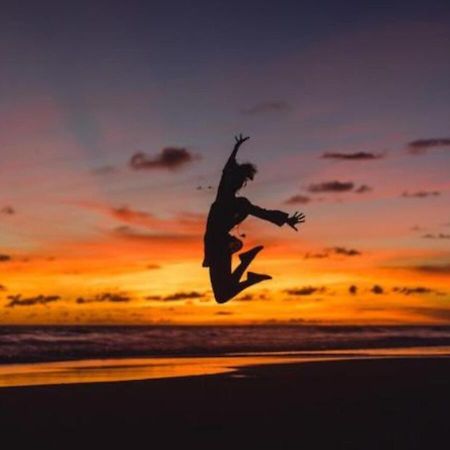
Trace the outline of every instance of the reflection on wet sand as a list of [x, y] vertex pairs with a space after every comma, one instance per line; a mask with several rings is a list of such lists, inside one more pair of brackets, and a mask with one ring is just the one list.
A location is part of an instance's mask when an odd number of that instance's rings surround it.
[[2, 365], [0, 369], [0, 387], [85, 383], [111, 382], [206, 375], [235, 372], [237, 368], [258, 365], [315, 362], [352, 359], [418, 357], [450, 357], [450, 347], [424, 347], [418, 348], [374, 349], [341, 351], [257, 353], [237, 354], [217, 357], [176, 357], [105, 359]]

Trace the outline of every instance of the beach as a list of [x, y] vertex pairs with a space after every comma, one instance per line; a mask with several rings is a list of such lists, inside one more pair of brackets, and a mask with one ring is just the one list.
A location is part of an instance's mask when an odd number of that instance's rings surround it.
[[285, 363], [242, 367], [232, 372], [151, 380], [1, 388], [0, 393], [0, 422], [4, 442], [11, 437], [11, 448], [97, 448], [232, 448], [367, 449], [421, 449], [448, 448], [450, 441], [447, 424], [450, 399], [450, 359], [437, 356], [423, 357], [398, 357], [393, 358], [323, 361], [300, 363]]

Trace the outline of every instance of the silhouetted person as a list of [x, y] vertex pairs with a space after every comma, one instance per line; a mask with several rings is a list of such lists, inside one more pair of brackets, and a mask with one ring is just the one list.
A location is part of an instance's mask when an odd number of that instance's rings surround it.
[[232, 254], [242, 249], [243, 245], [241, 240], [229, 233], [232, 229], [250, 215], [269, 221], [279, 226], [287, 224], [297, 231], [296, 225], [304, 222], [304, 215], [297, 212], [291, 216], [284, 212], [276, 210], [267, 210], [252, 204], [246, 197], [236, 197], [237, 193], [249, 180], [253, 180], [257, 170], [253, 164], [249, 163], [239, 164], [235, 159], [240, 146], [250, 138], [240, 135], [235, 138], [235, 146], [224, 168], [217, 192], [217, 196], [209, 211], [204, 239], [204, 248], [205, 252], [203, 266], [209, 268], [211, 282], [215, 298], [218, 303], [224, 303], [230, 300], [246, 288], [267, 279], [272, 279], [270, 275], [248, 272], [246, 280], [241, 281], [241, 277], [263, 246], [258, 246], [239, 255], [241, 263], [233, 273], [231, 264]]

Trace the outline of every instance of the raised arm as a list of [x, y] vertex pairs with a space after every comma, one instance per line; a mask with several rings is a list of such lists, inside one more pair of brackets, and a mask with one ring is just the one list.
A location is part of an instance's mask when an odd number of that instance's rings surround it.
[[237, 135], [239, 136], [235, 136], [235, 144], [231, 154], [228, 159], [224, 169], [226, 169], [230, 167], [236, 163], [236, 156], [238, 152], [241, 145], [251, 137], [245, 137], [244, 138], [242, 134]]

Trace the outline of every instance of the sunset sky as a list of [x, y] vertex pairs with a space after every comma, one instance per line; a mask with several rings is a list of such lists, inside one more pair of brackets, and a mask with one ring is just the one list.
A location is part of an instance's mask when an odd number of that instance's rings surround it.
[[[44, 0], [40, 2], [11, 2], [2, 8], [0, 20], [0, 312], [0, 324], [269, 323], [450, 323], [450, 6], [448, 2], [378, 2], [370, 8], [365, 2], [240, 1], [125, 1], [65, 2]], [[226, 305], [217, 305], [212, 297], [207, 269], [201, 268], [204, 224], [223, 166], [233, 146], [233, 136], [241, 132], [252, 137], [242, 148], [238, 160], [256, 163], [259, 174], [241, 193], [258, 206], [290, 212], [303, 211], [307, 220], [298, 233], [250, 218], [239, 227], [247, 249], [256, 244], [266, 245], [251, 267], [274, 278], [250, 289]]]

